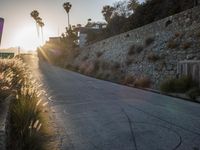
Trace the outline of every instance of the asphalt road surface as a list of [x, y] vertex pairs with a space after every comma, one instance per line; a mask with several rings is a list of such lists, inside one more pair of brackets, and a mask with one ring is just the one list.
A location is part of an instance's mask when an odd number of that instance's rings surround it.
[[34, 77], [41, 81], [49, 97], [49, 106], [54, 109], [56, 117], [56, 121], [62, 132], [60, 133], [62, 150], [199, 150], [200, 146], [200, 105], [195, 103], [190, 102], [137, 89], [132, 88], [92, 78], [59, 68], [43, 62], [38, 63], [36, 56], [30, 56], [26, 59], [31, 69]]

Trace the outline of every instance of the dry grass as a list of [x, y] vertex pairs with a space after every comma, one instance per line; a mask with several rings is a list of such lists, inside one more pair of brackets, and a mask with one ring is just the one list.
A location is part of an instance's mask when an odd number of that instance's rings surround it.
[[148, 88], [151, 86], [151, 80], [147, 77], [143, 77], [136, 79], [135, 83], [134, 81], [135, 87]]
[[167, 44], [167, 48], [172, 49], [174, 49], [178, 47], [178, 43], [177, 42], [173, 40], [169, 40]]
[[103, 52], [97, 52], [96, 54], [97, 58], [100, 58], [103, 54]]
[[151, 45], [154, 41], [155, 40], [154, 37], [148, 37], [147, 39], [146, 37], [145, 44], [146, 47]]
[[10, 110], [10, 117], [9, 122], [10, 126], [9, 145], [10, 150], [40, 150], [44, 149], [45, 140], [47, 135], [48, 134], [44, 135], [44, 130], [42, 130], [45, 123], [42, 120], [41, 111], [41, 107], [45, 105], [39, 98], [42, 93], [38, 91], [40, 85], [32, 78], [30, 73], [25, 65], [20, 60], [16, 59], [9, 60], [0, 60], [0, 70], [1, 78], [3, 78], [4, 84], [3, 82], [3, 87], [11, 90], [15, 92], [16, 97], [11, 101]]
[[122, 80], [122, 84], [129, 85], [133, 85], [135, 81], [135, 77], [133, 76], [129, 76], [131, 75], [127, 76]]
[[181, 48], [186, 49], [190, 48], [192, 44], [190, 42], [186, 42], [182, 44], [181, 47]]
[[150, 53], [147, 55], [147, 59], [151, 62], [155, 62], [159, 60], [160, 59], [159, 55], [158, 55], [154, 53]]

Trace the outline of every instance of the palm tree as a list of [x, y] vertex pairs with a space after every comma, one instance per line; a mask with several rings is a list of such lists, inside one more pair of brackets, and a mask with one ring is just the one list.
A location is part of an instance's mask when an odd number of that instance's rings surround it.
[[39, 12], [37, 10], [33, 10], [30, 15], [31, 15], [31, 17], [35, 20], [36, 24], [37, 32], [38, 38], [39, 36], [39, 28], [37, 22], [38, 21], [36, 21], [39, 16]]
[[111, 18], [111, 17], [113, 14], [114, 9], [115, 11], [114, 7], [107, 5], [103, 7], [102, 13], [107, 23], [108, 22], [109, 22]]
[[44, 42], [43, 29], [44, 25], [45, 25], [43, 21], [42, 20], [38, 20], [37, 23], [41, 29], [42, 40], [42, 44]]
[[67, 13], [68, 17], [68, 27], [69, 29], [70, 25], [69, 13], [72, 6], [70, 3], [71, 2], [67, 2], [63, 4], [63, 7]]

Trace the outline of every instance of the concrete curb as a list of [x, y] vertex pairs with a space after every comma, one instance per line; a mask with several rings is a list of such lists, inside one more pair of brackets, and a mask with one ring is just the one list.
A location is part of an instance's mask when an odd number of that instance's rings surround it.
[[9, 112], [9, 108], [10, 102], [13, 97], [13, 95], [8, 96], [7, 98], [5, 98], [4, 102], [1, 103], [1, 107], [0, 122], [0, 150], [6, 150], [7, 140], [7, 124]]

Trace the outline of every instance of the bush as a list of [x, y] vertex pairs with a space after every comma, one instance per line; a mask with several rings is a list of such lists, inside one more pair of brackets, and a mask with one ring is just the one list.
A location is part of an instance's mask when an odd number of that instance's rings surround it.
[[154, 53], [150, 53], [149, 55], [148, 53], [147, 59], [152, 62], [155, 62], [161, 58], [156, 54]]
[[96, 54], [97, 58], [101, 57], [103, 54], [103, 52], [97, 52]]
[[154, 42], [154, 38], [152, 37], [150, 37], [146, 39], [145, 42], [145, 46], [149, 46], [150, 45]]
[[129, 85], [134, 84], [135, 81], [135, 77], [133, 76], [127, 76], [123, 79], [122, 84]]
[[187, 49], [191, 47], [191, 43], [189, 42], [185, 42], [187, 43], [183, 43], [181, 47], [184, 49]]
[[113, 68], [112, 66], [113, 71], [118, 71], [116, 70], [120, 69], [121, 65], [120, 64], [116, 62], [115, 64], [114, 62]]
[[170, 40], [169, 42], [168, 40], [167, 47], [167, 48], [174, 49], [178, 47], [178, 43], [176, 41], [172, 40]]
[[189, 90], [186, 94], [188, 96], [193, 100], [197, 100], [195, 99], [200, 96], [200, 89], [198, 88], [193, 88]]
[[126, 63], [127, 66], [130, 66], [133, 62], [133, 60], [129, 58], [128, 58], [125, 63]]
[[161, 91], [166, 92], [174, 92], [174, 87], [175, 79], [169, 79], [167, 80], [162, 83], [161, 82], [160, 89]]
[[137, 46], [136, 49], [136, 51], [138, 54], [143, 51], [143, 47], [141, 46]]
[[147, 77], [142, 77], [138, 79], [137, 79], [134, 84], [135, 84], [135, 87], [148, 88], [149, 88], [151, 84], [151, 80]]
[[197, 86], [195, 82], [193, 81], [191, 77], [185, 76], [183, 76], [178, 79], [169, 79], [165, 81], [162, 84], [161, 82], [160, 89], [160, 90], [164, 92], [168, 92], [175, 93], [173, 92], [183, 93], [187, 91], [192, 88]]
[[130, 56], [135, 54], [135, 45], [132, 45], [129, 50], [128, 53], [129, 57]]

